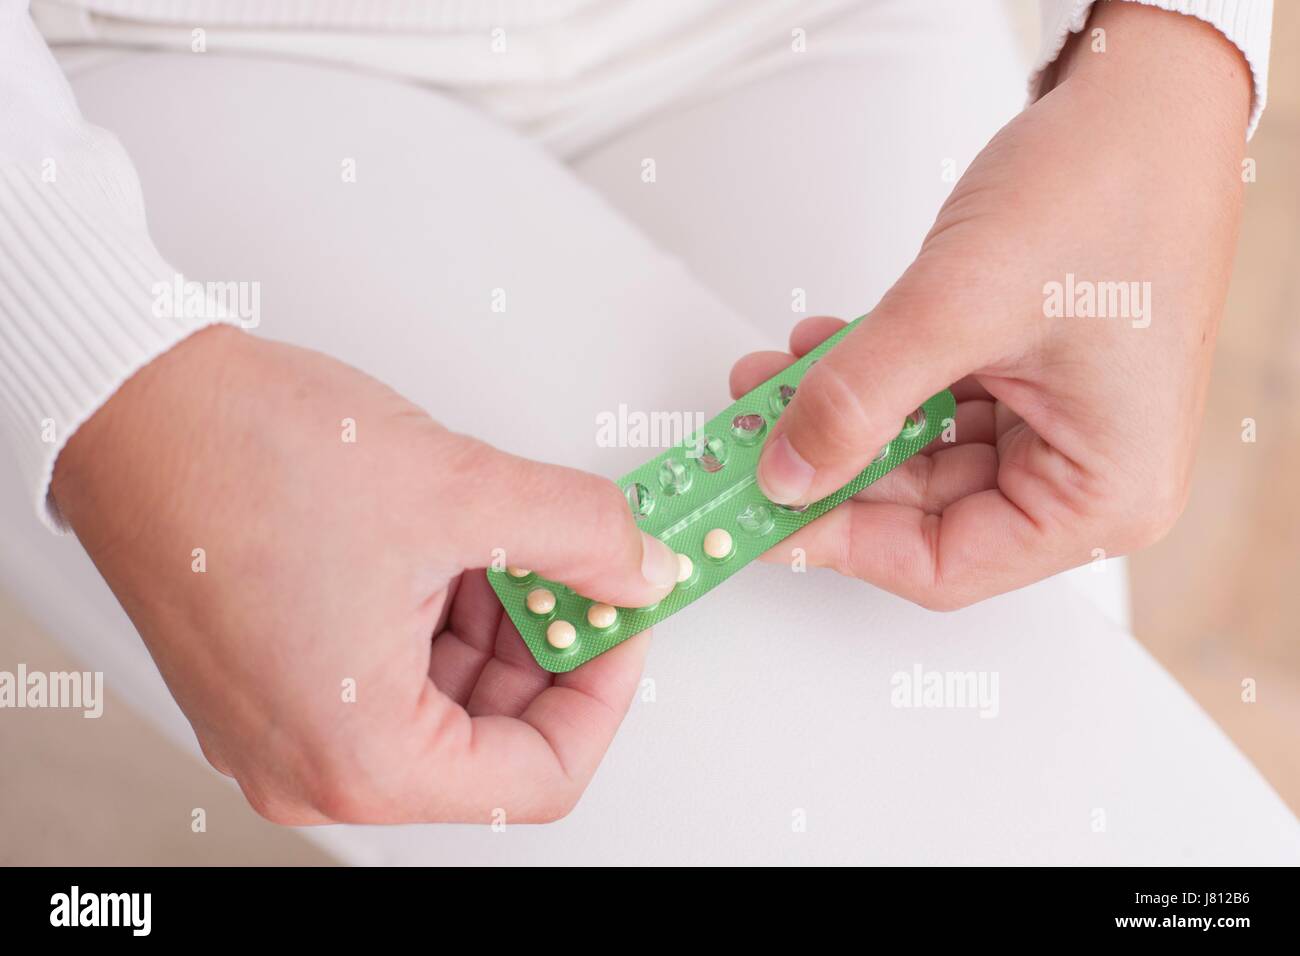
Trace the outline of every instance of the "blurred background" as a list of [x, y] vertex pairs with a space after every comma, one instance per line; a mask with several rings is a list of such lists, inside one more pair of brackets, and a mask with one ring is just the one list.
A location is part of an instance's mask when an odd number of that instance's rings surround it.
[[[1251, 759], [1295, 813], [1300, 809], [1300, 499], [1300, 298], [1300, 2], [1276, 4], [1267, 113], [1247, 152], [1257, 167], [1257, 181], [1247, 186], [1245, 212], [1235, 271], [1219, 341], [1190, 502], [1178, 526], [1165, 541], [1131, 558], [1132, 607], [1136, 635]], [[0, 865], [329, 864], [333, 860], [297, 833], [261, 821], [226, 780], [172, 744], [109, 690], [102, 718], [87, 722], [77, 710], [0, 710]], [[80, 664], [28, 620], [0, 583], [0, 669], [73, 670]], [[1029, 0], [1007, 0], [1028, 57], [1037, 44], [1037, 4]], [[191, 833], [188, 817], [176, 820], [177, 807], [204, 807], [210, 833]], [[1243, 418], [1256, 421], [1257, 441], [1243, 442]], [[1257, 701], [1242, 702], [1242, 681], [1254, 679]]]
[[[1257, 167], [1257, 181], [1246, 187], [1245, 209], [1234, 274], [1219, 338], [1189, 505], [1177, 527], [1165, 540], [1130, 559], [1134, 633], [1245, 752], [1293, 810], [1300, 814], [1300, 499], [1295, 493], [1300, 476], [1300, 2], [1276, 2], [1266, 115], [1246, 151]], [[1256, 681], [1257, 702], [1242, 703], [1242, 680]], [[1243, 418], [1257, 423], [1257, 442], [1242, 442]]]

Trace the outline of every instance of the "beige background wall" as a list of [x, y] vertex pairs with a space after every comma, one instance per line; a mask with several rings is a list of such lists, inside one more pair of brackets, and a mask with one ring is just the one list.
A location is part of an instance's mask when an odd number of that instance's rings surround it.
[[[1246, 151], [1257, 163], [1257, 181], [1247, 187], [1244, 221], [1227, 309], [1220, 334], [1190, 503], [1180, 523], [1165, 541], [1132, 558], [1135, 633], [1251, 758], [1296, 813], [1300, 809], [1300, 487], [1300, 2], [1276, 2], [1268, 103], [1262, 124]], [[1259, 698], [1253, 705], [1241, 702], [1241, 681], [1255, 678]], [[1256, 419], [1257, 443], [1242, 443], [1242, 420]]]

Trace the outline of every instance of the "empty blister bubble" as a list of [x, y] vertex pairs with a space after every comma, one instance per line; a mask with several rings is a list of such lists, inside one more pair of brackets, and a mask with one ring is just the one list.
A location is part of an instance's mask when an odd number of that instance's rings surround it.
[[691, 473], [684, 462], [676, 458], [668, 458], [661, 465], [659, 471], [659, 482], [661, 490], [668, 495], [676, 495], [683, 494], [688, 491], [691, 485]]
[[899, 437], [905, 439], [914, 438], [924, 430], [926, 425], [926, 418], [924, 408], [918, 408], [907, 416], [902, 430]]
[[721, 471], [728, 459], [728, 450], [724, 440], [716, 437], [705, 436], [700, 439], [698, 446], [697, 462], [704, 471], [711, 474]]
[[[549, 671], [566, 672], [688, 606], [790, 534], [815, 520], [937, 439], [941, 421], [952, 416], [956, 405], [948, 391], [934, 396], [907, 417], [898, 436], [882, 448], [870, 465], [845, 487], [816, 502], [798, 507], [778, 506], [764, 497], [756, 482], [755, 467], [774, 422], [796, 396], [799, 383], [811, 365], [847, 333], [852, 324], [703, 424], [690, 441], [665, 450], [618, 480], [639, 529], [664, 541], [678, 556], [677, 584], [655, 604], [640, 608], [619, 608], [593, 601], [563, 585], [519, 568], [491, 571], [489, 580], [536, 660]], [[679, 653], [690, 653], [690, 642], [681, 642]]]
[[736, 516], [737, 523], [743, 530], [752, 535], [758, 536], [765, 535], [772, 531], [775, 525], [775, 521], [770, 508], [763, 504], [750, 504]]
[[649, 516], [654, 508], [654, 500], [648, 488], [640, 483], [632, 483], [626, 487], [625, 495], [633, 516], [639, 521]]
[[788, 406], [795, 396], [797, 389], [793, 384], [780, 384], [771, 391], [770, 404], [773, 411], [779, 415]]

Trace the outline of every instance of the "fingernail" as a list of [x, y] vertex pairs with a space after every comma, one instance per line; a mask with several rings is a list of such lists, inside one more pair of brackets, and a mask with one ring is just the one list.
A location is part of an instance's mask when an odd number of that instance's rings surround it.
[[651, 535], [641, 531], [643, 542], [642, 574], [644, 578], [657, 588], [670, 588], [676, 584], [678, 569], [678, 560], [676, 554], [663, 542]]
[[758, 467], [757, 478], [760, 489], [772, 501], [779, 504], [802, 504], [802, 497], [811, 486], [815, 473], [813, 467], [799, 455], [785, 435], [780, 435], [763, 452]]

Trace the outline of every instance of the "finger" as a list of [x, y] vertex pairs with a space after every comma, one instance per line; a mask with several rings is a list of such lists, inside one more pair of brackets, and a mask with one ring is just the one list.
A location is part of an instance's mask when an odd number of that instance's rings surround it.
[[519, 719], [498, 715], [471, 717], [430, 688], [416, 726], [424, 735], [422, 748], [409, 759], [400, 780], [393, 785], [385, 815], [394, 821], [461, 822], [535, 822], [553, 819], [567, 812], [583, 792], [625, 715], [640, 676], [649, 641], [648, 632], [628, 640], [572, 672], [558, 677], [529, 704]]
[[792, 402], [775, 424], [759, 461], [758, 482], [766, 495], [779, 504], [804, 504], [821, 498], [843, 486], [870, 463], [881, 447], [895, 436], [907, 415], [932, 395], [981, 366], [995, 344], [980, 334], [975, 322], [953, 317], [949, 306], [935, 293], [915, 294], [916, 279], [909, 286], [897, 289], [804, 375]]
[[942, 448], [965, 444], [981, 444], [996, 445], [998, 432], [995, 402], [991, 401], [970, 400], [958, 402], [950, 429], [945, 425], [937, 437], [923, 449], [923, 453], [932, 453]]
[[[998, 431], [994, 400], [988, 397], [987, 391], [970, 376], [951, 386], [957, 405], [951, 443], [941, 435], [925, 447], [926, 453], [946, 445], [973, 442], [995, 443]], [[738, 361], [731, 372], [731, 393], [735, 399], [757, 387], [794, 362], [795, 358], [786, 353], [772, 352], [760, 352], [748, 354]]]
[[773, 556], [773, 560], [788, 560], [789, 548], [802, 548], [808, 562], [854, 576], [930, 608], [952, 609], [1023, 586], [1087, 561], [1090, 554], [1078, 546], [1079, 541], [1101, 540], [1087, 513], [1072, 512], [1059, 488], [1062, 470], [1074, 467], [1034, 435], [1035, 447], [1015, 452], [1015, 476], [1000, 474], [998, 487], [963, 496], [936, 515], [912, 506], [880, 502], [849, 502], [808, 525], [787, 540], [786, 554]]
[[500, 621], [491, 656], [482, 669], [466, 707], [471, 716], [498, 714], [513, 717], [521, 716], [534, 699], [553, 682], [553, 676], [537, 663], [508, 616], [503, 616]]
[[196, 738], [203, 756], [214, 770], [225, 776], [233, 778], [234, 774], [229, 763], [223, 758], [213, 744], [203, 735], [198, 734], [196, 729]]
[[554, 686], [540, 695], [523, 717], [545, 737], [568, 774], [584, 788], [594, 773], [626, 714], [643, 670], [652, 632], [648, 629], [573, 671], [556, 676]]
[[795, 356], [785, 352], [764, 351], [746, 354], [734, 364], [729, 377], [729, 388], [733, 399], [738, 399], [788, 367], [796, 361]]
[[916, 455], [853, 497], [854, 502], [887, 502], [913, 507], [927, 514], [940, 514], [947, 508], [964, 497], [996, 487], [998, 468], [998, 451], [989, 444], [965, 444], [943, 447], [931, 455]]
[[969, 375], [950, 385], [949, 389], [958, 403], [974, 400], [993, 401], [993, 397], [974, 375]]
[[232, 774], [245, 798], [254, 811], [269, 821], [284, 826], [316, 826], [334, 823], [334, 819], [316, 809], [297, 796], [284, 795], [263, 788], [246, 775]]
[[446, 627], [435, 635], [431, 645], [428, 675], [442, 692], [462, 706], [467, 704], [483, 670], [493, 655], [498, 631], [503, 620], [508, 621], [503, 607], [492, 590], [483, 570], [465, 571], [459, 579]]
[[790, 340], [791, 352], [763, 351], [747, 354], [737, 361], [730, 374], [729, 386], [733, 399], [738, 399], [788, 367], [805, 354], [815, 348], [845, 325], [843, 320], [831, 317], [818, 316], [802, 320], [792, 331]]
[[436, 534], [465, 567], [483, 567], [503, 558], [506, 563], [566, 584], [584, 596], [624, 607], [642, 607], [659, 601], [676, 585], [677, 557], [663, 542], [638, 530], [624, 494], [613, 482], [584, 472], [509, 455], [468, 437], [456, 436], [457, 444], [448, 464], [455, 476], [439, 489]]
[[995, 407], [995, 431], [998, 436], [1004, 436], [1010, 434], [1013, 429], [1023, 424], [1023, 418], [1003, 402], [996, 402]]
[[790, 351], [797, 357], [803, 357], [847, 324], [843, 319], [827, 316], [814, 316], [801, 320], [792, 330], [790, 338]]

